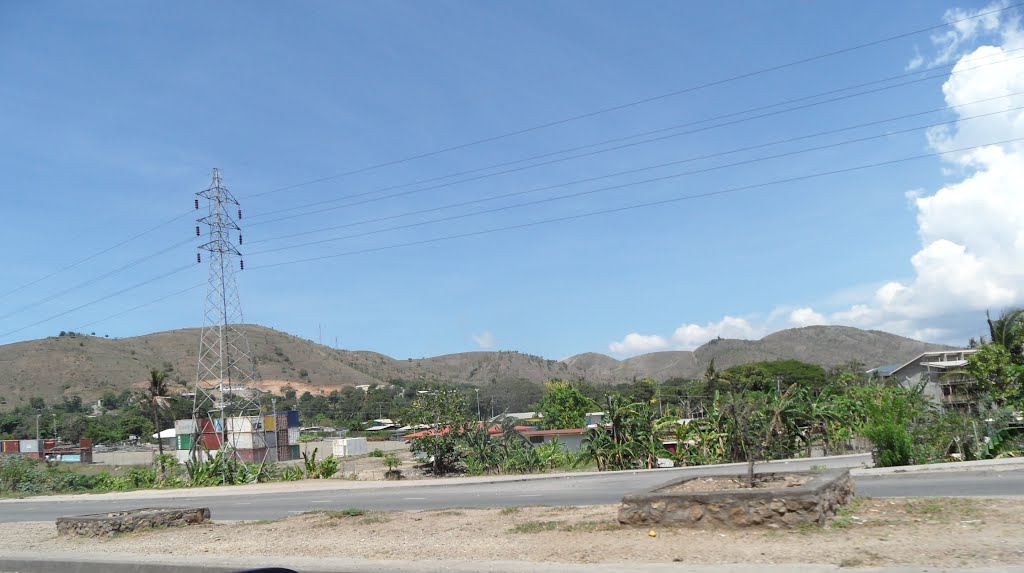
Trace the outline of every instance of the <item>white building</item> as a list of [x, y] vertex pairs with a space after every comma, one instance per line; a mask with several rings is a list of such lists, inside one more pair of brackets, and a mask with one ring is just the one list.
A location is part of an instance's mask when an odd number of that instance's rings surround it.
[[940, 404], [947, 409], [976, 410], [977, 406], [973, 390], [976, 381], [964, 372], [969, 356], [977, 352], [977, 348], [945, 351], [925, 352], [904, 364], [894, 368], [879, 367], [871, 371], [883, 378], [890, 379], [908, 387], [924, 383], [924, 393], [934, 402]]

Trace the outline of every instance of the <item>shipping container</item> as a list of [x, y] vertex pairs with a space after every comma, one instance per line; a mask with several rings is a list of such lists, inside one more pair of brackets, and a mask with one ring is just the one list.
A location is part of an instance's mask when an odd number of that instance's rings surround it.
[[291, 425], [289, 422], [289, 418], [287, 413], [279, 413], [275, 415], [276, 420], [277, 430], [287, 430]]
[[257, 449], [236, 449], [235, 452], [239, 459], [242, 461], [250, 463], [259, 463], [264, 461], [267, 454], [267, 448], [259, 448]]
[[287, 431], [288, 439], [287, 441], [288, 445], [297, 445], [300, 432], [299, 433], [299, 428], [296, 427], [294, 428], [289, 427]]
[[43, 446], [43, 440], [21, 440], [19, 445], [20, 453], [41, 453], [44, 451]]
[[194, 438], [192, 434], [180, 434], [176, 436], [176, 450], [191, 450], [194, 442]]
[[58, 461], [62, 462], [73, 463], [77, 463], [81, 462], [81, 454], [60, 454]]
[[206, 434], [202, 434], [200, 443], [208, 450], [215, 450], [219, 449], [222, 443], [222, 437], [220, 434], [208, 433]]
[[264, 449], [268, 446], [263, 433], [233, 433], [228, 435], [228, 441], [235, 449]]
[[267, 447], [267, 461], [270, 462], [275, 463], [279, 461], [279, 450], [275, 447]]
[[274, 432], [277, 430], [276, 417], [274, 414], [264, 416], [264, 429], [268, 432]]
[[20, 452], [20, 440], [4, 440], [0, 445], [0, 450], [4, 453], [16, 453]]
[[286, 413], [288, 424], [287, 422], [288, 429], [293, 427], [298, 428], [300, 425], [299, 416], [299, 412], [296, 410], [291, 410]]
[[302, 459], [302, 457], [299, 445], [291, 445], [287, 447], [289, 447], [290, 453], [290, 459], [297, 460]]
[[195, 420], [191, 419], [183, 419], [179, 420], [176, 420], [174, 425], [175, 429], [177, 435], [188, 434], [194, 434], [196, 425]]
[[334, 455], [340, 457], [362, 455], [367, 453], [367, 442], [366, 438], [348, 438], [346, 439], [334, 439], [332, 446]]
[[190, 454], [190, 450], [184, 450], [180, 449], [176, 450], [174, 455], [178, 462], [183, 464], [187, 462], [191, 461]]
[[223, 432], [224, 421], [220, 418], [215, 418], [211, 420], [210, 418], [203, 418], [198, 420], [199, 426], [201, 433], [219, 433]]
[[278, 446], [277, 433], [273, 432], [267, 432], [265, 435], [265, 439], [267, 447], [271, 449], [276, 449]]
[[289, 445], [289, 433], [287, 429], [282, 429], [277, 432], [277, 441], [279, 446], [285, 445]]
[[55, 448], [58, 442], [54, 439], [43, 440], [43, 447], [44, 451], [48, 451]]
[[91, 448], [87, 449], [83, 449], [81, 453], [81, 462], [89, 464], [93, 463], [93, 452]]
[[292, 455], [292, 451], [290, 446], [284, 445], [286, 446], [278, 446], [277, 451], [278, 461], [289, 461], [293, 459], [298, 459]]
[[232, 417], [227, 420], [229, 434], [231, 432], [251, 433], [263, 430], [262, 421], [262, 417], [256, 416], [247, 416], [243, 417]]
[[93, 442], [91, 438], [81, 438], [79, 444], [79, 448], [91, 449], [93, 446]]

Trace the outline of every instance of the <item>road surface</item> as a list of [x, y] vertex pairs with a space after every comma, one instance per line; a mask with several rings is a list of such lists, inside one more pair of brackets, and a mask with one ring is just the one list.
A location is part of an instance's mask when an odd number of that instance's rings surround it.
[[[617, 503], [623, 495], [644, 490], [683, 476], [721, 473], [721, 468], [676, 468], [678, 469], [581, 475], [534, 480], [464, 483], [454, 480], [443, 484], [410, 482], [402, 487], [373, 487], [268, 493], [238, 494], [225, 490], [224, 494], [203, 490], [203, 495], [196, 495], [184, 489], [181, 496], [167, 495], [126, 499], [92, 499], [87, 495], [56, 501], [41, 497], [19, 502], [0, 502], [0, 522], [37, 521], [51, 520], [63, 515], [79, 515], [145, 507], [194, 506], [209, 507], [215, 520], [244, 520], [273, 519], [313, 510], [359, 508], [375, 511], [400, 511], [540, 505], [547, 506], [567, 506]], [[877, 497], [932, 496], [1001, 496], [1024, 495], [1024, 469], [998, 471], [987, 470], [907, 473], [854, 477], [858, 495]], [[785, 464], [786, 471], [807, 469], [800, 463]], [[776, 463], [765, 469], [776, 469]]]

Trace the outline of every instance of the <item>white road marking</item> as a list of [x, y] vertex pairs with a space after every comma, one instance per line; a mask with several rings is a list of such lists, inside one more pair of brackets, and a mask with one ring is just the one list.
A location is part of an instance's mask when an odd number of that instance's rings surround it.
[[403, 498], [403, 500], [425, 500], [428, 498], [422, 497], [405, 497], [407, 498]]
[[249, 502], [238, 502], [234, 505], [250, 505], [253, 503]]
[[329, 503], [333, 500], [312, 500], [308, 503]]
[[518, 496], [521, 497], [541, 497], [541, 494], [522, 494]]

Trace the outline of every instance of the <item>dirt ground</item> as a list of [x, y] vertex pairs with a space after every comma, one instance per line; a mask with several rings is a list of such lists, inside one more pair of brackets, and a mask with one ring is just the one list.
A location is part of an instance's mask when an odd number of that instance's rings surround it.
[[849, 567], [891, 565], [970, 566], [1024, 564], [1024, 500], [990, 499], [857, 499], [831, 526], [782, 531], [758, 529], [738, 530], [697, 530], [677, 528], [640, 529], [620, 528], [615, 521], [616, 505], [569, 508], [474, 509], [416, 512], [373, 513], [354, 509], [305, 514], [278, 521], [214, 524], [184, 528], [146, 531], [100, 540], [56, 537], [54, 523], [0, 524], [0, 535], [6, 550], [60, 552], [84, 551], [146, 555], [220, 555], [284, 557], [297, 554], [313, 557], [420, 560], [509, 560], [543, 562], [680, 562], [704, 564], [727, 563], [806, 563], [835, 564]]

